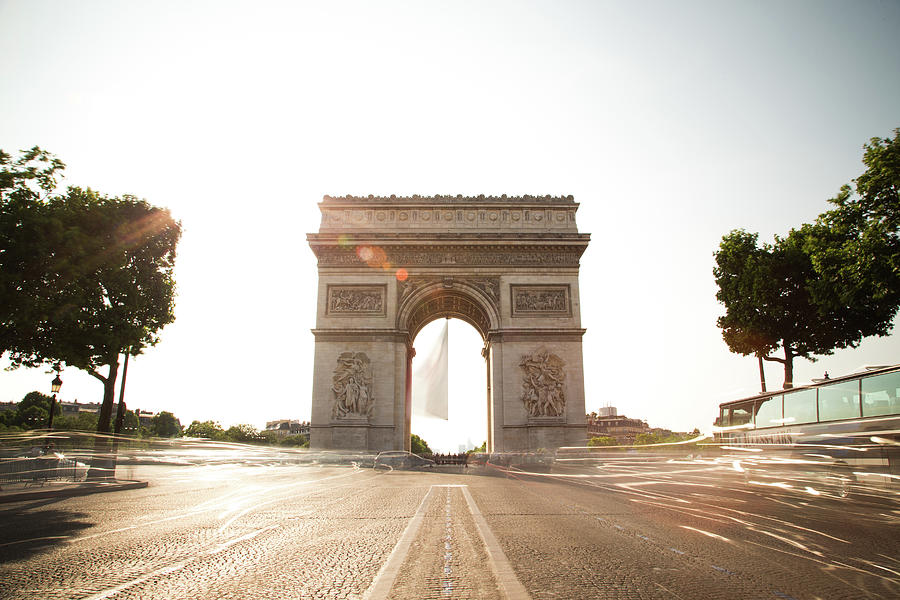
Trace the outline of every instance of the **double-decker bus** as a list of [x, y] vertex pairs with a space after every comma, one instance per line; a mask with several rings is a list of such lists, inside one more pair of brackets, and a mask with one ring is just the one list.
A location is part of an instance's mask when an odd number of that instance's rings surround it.
[[[755, 396], [721, 404], [714, 432], [717, 443], [735, 459], [734, 467], [755, 483], [798, 487], [814, 494], [824, 491], [832, 495], [846, 496], [851, 493], [896, 494], [900, 491], [900, 364], [895, 366], [868, 368], [865, 372], [819, 381], [810, 385], [764, 393]], [[794, 483], [783, 481], [786, 475]]]

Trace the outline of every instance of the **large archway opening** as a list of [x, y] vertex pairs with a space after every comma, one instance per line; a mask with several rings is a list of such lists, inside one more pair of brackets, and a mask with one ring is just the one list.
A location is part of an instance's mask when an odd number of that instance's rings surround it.
[[[485, 360], [481, 351], [484, 343], [480, 334], [472, 325], [458, 318], [436, 318], [422, 327], [413, 341], [417, 356], [413, 359], [411, 432], [424, 439], [435, 453], [460, 453], [480, 446], [487, 440], [488, 426], [485, 381]], [[441, 346], [445, 327], [447, 331], [446, 372], [442, 372]], [[429, 401], [442, 402], [441, 393], [446, 393], [446, 412], [443, 416]], [[434, 399], [428, 395], [438, 395]]]

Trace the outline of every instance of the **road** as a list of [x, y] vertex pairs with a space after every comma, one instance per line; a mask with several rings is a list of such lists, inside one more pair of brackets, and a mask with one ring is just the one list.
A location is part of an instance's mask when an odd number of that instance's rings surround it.
[[73, 498], [0, 505], [0, 599], [106, 598], [179, 599], [216, 598], [541, 598], [764, 598], [769, 599], [900, 598], [900, 506], [798, 494], [775, 486], [748, 486], [717, 463], [663, 461], [609, 461], [546, 474], [507, 474], [471, 468], [465, 473], [382, 471], [359, 467], [246, 464], [134, 467], [133, 476], [150, 481], [148, 488]]

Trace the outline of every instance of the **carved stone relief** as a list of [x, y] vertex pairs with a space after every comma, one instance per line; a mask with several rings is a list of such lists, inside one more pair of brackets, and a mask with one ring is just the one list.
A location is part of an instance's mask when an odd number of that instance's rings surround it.
[[556, 315], [567, 316], [571, 314], [571, 307], [569, 299], [569, 285], [543, 286], [529, 286], [511, 285], [512, 304], [512, 316], [527, 316], [531, 315], [550, 316]]
[[373, 375], [370, 360], [364, 352], [342, 352], [337, 359], [337, 366], [334, 372], [332, 390], [334, 394], [334, 404], [332, 414], [333, 419], [338, 420], [346, 419], [348, 420], [367, 419], [371, 416], [374, 405]]
[[[385, 262], [398, 266], [439, 266], [444, 265], [467, 266], [545, 266], [578, 267], [582, 249], [560, 249], [553, 247], [533, 247], [526, 249], [505, 249], [501, 247], [483, 250], [479, 249], [459, 248], [443, 250], [432, 246], [419, 249], [406, 247], [398, 248], [383, 247], [386, 254]], [[362, 266], [366, 264], [353, 249], [336, 248], [315, 248], [320, 266]]]
[[565, 384], [564, 362], [556, 355], [544, 351], [528, 355], [523, 355], [519, 365], [523, 370], [523, 383], [522, 400], [525, 405], [529, 417], [534, 418], [565, 416]]
[[338, 314], [355, 315], [380, 315], [385, 313], [385, 286], [328, 286], [327, 311], [330, 315]]
[[440, 282], [447, 288], [452, 287], [454, 281], [470, 285], [479, 289], [492, 300], [497, 305], [500, 299], [500, 281], [498, 277], [474, 278], [463, 278], [428, 276], [412, 276], [403, 281], [398, 281], [399, 291], [398, 296], [401, 303], [417, 290], [429, 285]]
[[456, 316], [473, 324], [480, 332], [485, 337], [490, 329], [490, 319], [483, 308], [469, 298], [454, 292], [443, 292], [422, 302], [409, 317], [408, 324], [410, 331], [418, 331], [423, 325], [431, 320], [436, 316]]

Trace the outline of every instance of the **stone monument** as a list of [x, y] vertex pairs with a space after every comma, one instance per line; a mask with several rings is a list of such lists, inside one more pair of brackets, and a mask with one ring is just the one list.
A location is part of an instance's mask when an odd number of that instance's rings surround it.
[[325, 197], [319, 205], [322, 217], [319, 231], [306, 237], [318, 261], [318, 292], [311, 430], [311, 448], [374, 451], [409, 449], [411, 412], [411, 367], [415, 354], [412, 341], [423, 326], [435, 319], [454, 316], [471, 324], [483, 338], [487, 449], [490, 453], [586, 444], [586, 431], [579, 293], [579, 261], [591, 237], [578, 232], [575, 217], [578, 205], [571, 196], [504, 196]]

